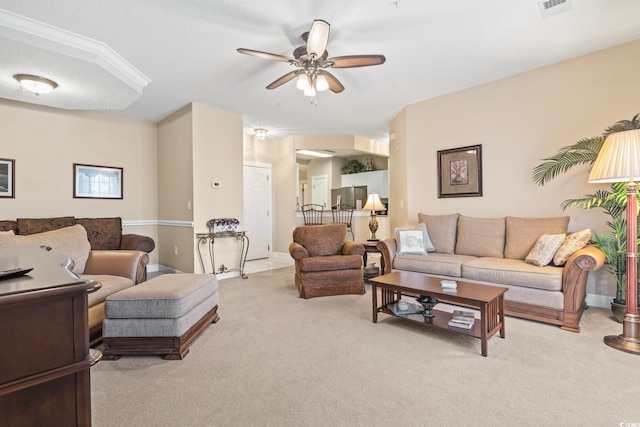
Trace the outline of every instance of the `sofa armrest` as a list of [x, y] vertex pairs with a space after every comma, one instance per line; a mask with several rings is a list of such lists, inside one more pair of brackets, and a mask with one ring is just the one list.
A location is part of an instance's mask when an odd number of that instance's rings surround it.
[[136, 234], [123, 234], [122, 237], [120, 247], [121, 250], [129, 250], [142, 251], [148, 253], [152, 252], [155, 248], [155, 243], [153, 239], [147, 236], [140, 235]]
[[397, 246], [395, 238], [391, 238], [382, 240], [377, 243], [377, 249], [381, 252], [383, 261], [384, 269], [383, 274], [388, 274], [392, 272], [393, 266], [393, 260], [397, 251]]
[[149, 261], [149, 255], [143, 251], [123, 250], [91, 250], [85, 267], [84, 274], [95, 275], [110, 275], [126, 277], [132, 280], [136, 284], [144, 281], [146, 268]]
[[597, 270], [603, 266], [605, 261], [604, 255], [595, 245], [589, 245], [574, 253], [567, 261], [562, 272], [562, 288], [564, 296], [564, 322], [563, 329], [575, 332], [580, 332], [579, 323], [584, 307], [584, 301], [586, 294], [586, 284], [589, 272]]
[[309, 257], [309, 254], [306, 248], [305, 248], [300, 244], [296, 242], [292, 242], [289, 246], [289, 252], [292, 258], [297, 261], [298, 260]]
[[365, 252], [364, 244], [359, 243], [351, 241], [345, 241], [344, 245], [343, 245], [341, 253], [344, 255], [358, 255], [363, 256]]

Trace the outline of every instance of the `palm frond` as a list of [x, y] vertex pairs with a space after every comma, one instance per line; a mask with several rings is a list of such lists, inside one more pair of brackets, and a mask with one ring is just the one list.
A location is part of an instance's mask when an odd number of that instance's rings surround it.
[[623, 131], [635, 129], [640, 129], [640, 114], [636, 114], [629, 120], [621, 120], [606, 128], [602, 135], [595, 137], [582, 139], [575, 144], [563, 147], [553, 156], [548, 158], [542, 159], [543, 163], [535, 167], [532, 172], [532, 180], [537, 184], [541, 186], [576, 166], [586, 164], [593, 164], [599, 153], [606, 137], [610, 134]]
[[541, 186], [550, 181], [559, 175], [566, 172], [573, 167], [584, 164], [592, 164], [595, 160], [598, 154], [590, 151], [566, 151], [544, 159], [543, 163], [535, 167], [532, 172], [532, 178], [535, 183]]
[[639, 114], [637, 114], [630, 120], [622, 120], [617, 122], [613, 125], [605, 129], [604, 135], [605, 137], [610, 134], [629, 130], [640, 129], [640, 121]]

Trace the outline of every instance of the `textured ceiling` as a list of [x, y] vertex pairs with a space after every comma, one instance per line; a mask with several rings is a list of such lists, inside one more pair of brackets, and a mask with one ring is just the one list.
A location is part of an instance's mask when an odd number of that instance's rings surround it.
[[[543, 20], [536, 0], [449, 0], [445, 1], [409, 0], [392, 1], [384, 0], [250, 0], [109, 0], [0, 0], [0, 8], [104, 43], [151, 80], [140, 97], [125, 87], [113, 91], [113, 76], [82, 60], [9, 41], [0, 37], [0, 97], [11, 98], [12, 75], [18, 72], [46, 75], [54, 68], [61, 87], [50, 95], [50, 105], [93, 110], [156, 122], [193, 101], [243, 113], [246, 132], [259, 127], [268, 129], [270, 137], [298, 134], [355, 134], [377, 139], [386, 139], [388, 122], [406, 105], [640, 38], [640, 0], [573, 0], [570, 11]], [[331, 70], [346, 88], [343, 93], [320, 92], [315, 106], [290, 82], [272, 91], [264, 87], [292, 69], [289, 64], [238, 54], [235, 49], [241, 47], [291, 56], [294, 48], [302, 44], [300, 35], [309, 29], [313, 19], [324, 19], [332, 25], [327, 49], [331, 57], [358, 54], [384, 54], [388, 61], [381, 66]], [[87, 85], [86, 91], [65, 94], [64, 85]]]

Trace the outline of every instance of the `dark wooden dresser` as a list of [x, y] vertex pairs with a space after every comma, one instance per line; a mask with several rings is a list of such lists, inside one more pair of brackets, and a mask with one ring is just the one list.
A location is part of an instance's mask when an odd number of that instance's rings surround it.
[[69, 262], [67, 258], [38, 247], [0, 249], [0, 271], [15, 267], [34, 268], [29, 274], [19, 277], [0, 280], [0, 426], [91, 426], [90, 367], [100, 360], [101, 352], [89, 348], [87, 304], [87, 295], [100, 287], [99, 283], [81, 279], [68, 270]]

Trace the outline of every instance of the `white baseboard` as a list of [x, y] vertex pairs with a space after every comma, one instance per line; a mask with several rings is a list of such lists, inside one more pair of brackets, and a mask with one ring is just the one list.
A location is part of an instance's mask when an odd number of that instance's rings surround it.
[[277, 259], [290, 259], [291, 257], [291, 255], [287, 252], [288, 253], [276, 252], [271, 252], [270, 257], [270, 258]]
[[613, 297], [604, 295], [591, 294], [587, 294], [585, 300], [588, 305], [593, 307], [610, 308]]

